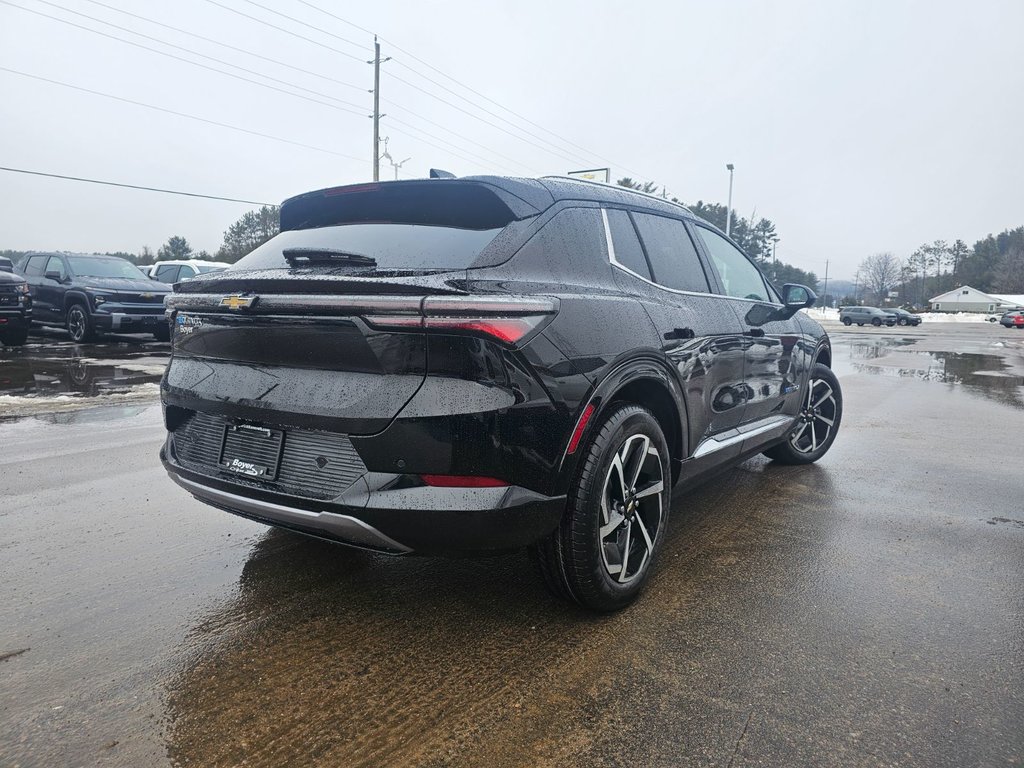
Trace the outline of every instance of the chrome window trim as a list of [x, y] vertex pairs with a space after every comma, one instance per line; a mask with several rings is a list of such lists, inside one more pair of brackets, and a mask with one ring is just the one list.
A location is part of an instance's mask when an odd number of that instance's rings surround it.
[[680, 295], [700, 297], [712, 297], [745, 302], [766, 304], [777, 307], [784, 305], [770, 301], [759, 301], [710, 292], [704, 292], [686, 291], [667, 287], [642, 276], [622, 264], [615, 258], [614, 247], [612, 241], [609, 222], [606, 208], [602, 206], [601, 211], [604, 224], [606, 243], [610, 264], [640, 280], [661, 290]]

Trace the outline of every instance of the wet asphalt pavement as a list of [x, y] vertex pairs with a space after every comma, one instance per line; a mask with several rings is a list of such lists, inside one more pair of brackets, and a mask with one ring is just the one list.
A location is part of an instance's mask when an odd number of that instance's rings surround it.
[[[166, 355], [166, 346], [129, 340], [76, 356], [55, 336], [31, 351], [0, 351], [0, 452], [0, 766], [391, 765], [1024, 766], [1024, 333], [978, 324], [944, 324], [910, 329], [830, 329], [846, 403], [842, 429], [833, 450], [817, 465], [799, 469], [753, 459], [702, 488], [674, 499], [669, 535], [649, 588], [634, 607], [611, 617], [594, 617], [547, 597], [525, 553], [480, 560], [398, 559], [352, 551], [251, 523], [199, 504], [167, 479], [156, 458], [163, 433], [150, 379], [126, 381]], [[94, 368], [92, 407], [56, 361]]]

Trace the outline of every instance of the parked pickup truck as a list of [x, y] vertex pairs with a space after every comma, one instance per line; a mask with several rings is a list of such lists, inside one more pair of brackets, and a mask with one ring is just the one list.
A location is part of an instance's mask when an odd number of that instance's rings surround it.
[[22, 276], [0, 268], [0, 342], [9, 346], [19, 346], [25, 344], [32, 315], [32, 301], [26, 281]]
[[34, 322], [65, 327], [75, 342], [91, 342], [103, 331], [119, 333], [152, 333], [158, 340], [169, 341], [170, 329], [164, 314], [164, 297], [172, 292], [170, 286], [152, 280], [130, 262], [119, 257], [88, 254], [50, 253], [31, 253], [21, 258], [17, 266], [27, 281], [33, 299]]

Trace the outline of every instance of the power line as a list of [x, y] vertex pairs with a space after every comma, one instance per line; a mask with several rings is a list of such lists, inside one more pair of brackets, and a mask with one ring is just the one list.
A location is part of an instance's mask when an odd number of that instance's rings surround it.
[[466, 115], [507, 134], [534, 147], [550, 154], [562, 160], [568, 160], [566, 156], [535, 142], [513, 133], [503, 126], [481, 117], [441, 97], [427, 91], [419, 86], [392, 73], [390, 77], [415, 89]]
[[[36, 1], [65, 12], [80, 16], [91, 21], [185, 52], [292, 88], [340, 103], [358, 110], [363, 110], [361, 105], [350, 102], [253, 70], [163, 40], [65, 7], [47, 0]], [[205, 66], [139, 44], [86, 27], [74, 24], [69, 21], [14, 5], [12, 6], [67, 24], [131, 45], [174, 58], [199, 66]], [[0, 0], [9, 5], [13, 5], [5, 0]], [[249, 82], [256, 82], [244, 78], [240, 78]], [[224, 74], [233, 75], [214, 69]]]
[[504, 159], [522, 168], [526, 167], [516, 160], [507, 156], [490, 149], [485, 145], [456, 132], [444, 125], [436, 122], [389, 99], [383, 99], [387, 102], [409, 114], [427, 123], [443, 130], [468, 143], [473, 144], [489, 152], [493, 155]]
[[232, 45], [228, 43], [158, 21], [96, 0], [85, 0], [90, 3], [169, 30], [265, 61], [308, 75], [363, 92], [367, 91], [365, 87], [346, 82], [315, 71], [302, 68], [286, 62], [259, 54], [245, 48]]
[[339, 40], [355, 47], [361, 50], [370, 50], [368, 47], [356, 42], [319, 28], [314, 25], [308, 23], [261, 4], [252, 0], [243, 0], [246, 2], [263, 10], [289, 20], [300, 25]]
[[280, 26], [233, 8], [215, 0], [206, 0], [210, 3], [223, 9], [235, 14], [249, 19], [265, 26], [275, 29], [293, 37], [297, 38], [365, 64], [365, 60], [358, 56], [297, 33], [286, 29]]
[[[587, 163], [592, 158], [601, 159], [599, 155], [560, 135], [540, 124], [535, 122], [486, 95], [451, 76], [388, 39], [381, 37], [385, 42], [393, 48], [477, 96], [496, 106], [523, 121], [557, 138], [564, 143], [574, 147], [587, 154]], [[316, 5], [308, 0], [296, 0], [301, 4], [337, 20], [363, 32], [370, 33], [367, 29]], [[472, 101], [410, 67], [399, 59], [395, 59], [396, 63], [406, 68], [432, 83], [457, 96], [468, 103], [473, 103]], [[642, 175], [623, 166], [618, 165], [624, 170], [635, 176]], [[500, 119], [505, 119], [475, 104], [480, 109]], [[616, 165], [610, 161], [605, 160], [611, 164]]]
[[94, 179], [42, 172], [16, 168], [0, 166], [0, 171], [18, 173], [67, 180], [139, 190], [199, 198], [263, 206], [276, 205], [271, 203], [180, 191]]
[[[384, 120], [388, 125], [397, 124], [416, 131], [421, 134], [430, 138], [451, 145], [464, 154], [464, 155], [455, 155], [468, 162], [477, 163], [481, 163], [486, 166], [496, 166], [493, 160], [459, 146], [452, 142], [428, 132], [421, 128], [388, 114]], [[446, 149], [445, 151], [456, 153]], [[467, 159], [466, 155], [472, 156]], [[506, 166], [504, 170], [509, 170]]]
[[177, 116], [279, 142], [344, 158], [366, 163], [365, 158], [361, 158], [324, 148], [264, 133], [243, 127], [229, 124], [174, 110], [95, 90], [1, 66], [0, 71], [6, 72], [48, 83], [85, 93]]

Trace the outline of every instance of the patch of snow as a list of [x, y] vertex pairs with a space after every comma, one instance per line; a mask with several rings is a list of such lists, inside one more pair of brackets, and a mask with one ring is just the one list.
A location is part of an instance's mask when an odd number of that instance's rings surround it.
[[10, 395], [0, 395], [0, 417], [19, 417], [107, 405], [119, 405], [127, 403], [151, 401], [159, 397], [160, 386], [156, 383], [148, 383], [132, 387], [124, 392], [107, 394], [91, 397], [87, 396], [66, 394], [43, 397]]

